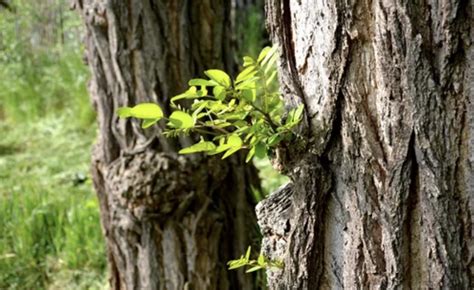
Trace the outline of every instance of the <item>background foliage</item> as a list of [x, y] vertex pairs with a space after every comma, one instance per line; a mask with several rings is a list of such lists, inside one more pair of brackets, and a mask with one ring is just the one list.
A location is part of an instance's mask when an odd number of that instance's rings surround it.
[[[83, 63], [82, 32], [81, 20], [77, 14], [69, 9], [67, 0], [10, 0], [16, 12], [0, 10], [0, 289], [107, 289], [105, 249], [100, 227], [98, 204], [89, 179], [89, 157], [96, 130], [93, 113], [88, 98], [86, 88], [88, 69]], [[261, 35], [263, 18], [258, 10], [252, 9], [254, 15], [245, 22], [240, 22], [243, 40], [241, 55], [255, 55], [263, 46]], [[256, 160], [260, 169], [265, 193], [270, 192], [286, 180], [269, 166], [268, 160]]]
[[100, 227], [97, 201], [88, 178], [89, 151], [95, 134], [94, 117], [86, 92], [87, 70], [82, 60], [81, 33], [81, 22], [77, 15], [68, 9], [67, 0], [28, 1], [11, 1], [14, 12], [0, 10], [0, 217], [0, 289], [99, 289], [105, 286], [105, 251]]

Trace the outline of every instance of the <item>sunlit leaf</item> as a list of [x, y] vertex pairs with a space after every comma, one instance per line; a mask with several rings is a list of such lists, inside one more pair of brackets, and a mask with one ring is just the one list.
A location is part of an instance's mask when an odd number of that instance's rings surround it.
[[245, 256], [245, 259], [248, 261], [250, 258], [251, 251], [251, 247], [250, 245], [247, 249]]
[[299, 105], [294, 114], [294, 121], [297, 121], [301, 119], [302, 114], [304, 110], [304, 105], [302, 104], [300, 105]]
[[263, 255], [261, 253], [258, 258], [257, 263], [261, 266], [265, 265], [265, 259]]
[[266, 82], [266, 86], [270, 86], [270, 85], [274, 80], [277, 74], [277, 73], [276, 69], [275, 71], [273, 71], [271, 75], [269, 75], [271, 76], [267, 78]]
[[173, 103], [178, 100], [181, 99], [191, 99], [198, 98], [199, 96], [197, 93], [197, 89], [194, 85], [187, 90], [187, 91], [172, 98], [171, 97], [171, 102]]
[[145, 119], [144, 121], [143, 119], [142, 125], [141, 127], [145, 129], [152, 126], [153, 125], [158, 121], [160, 120], [158, 119]]
[[216, 146], [213, 142], [207, 141], [202, 141], [193, 145], [180, 150], [179, 153], [180, 154], [190, 154], [200, 152], [212, 151], [213, 150], [217, 147]]
[[[227, 144], [223, 144], [223, 143], [218, 146], [213, 151], [209, 152], [209, 155], [215, 155], [223, 152], [231, 148], [231, 146]], [[223, 140], [222, 138], [221, 140]]]
[[209, 80], [201, 79], [202, 78], [197, 78], [195, 79], [191, 79], [188, 83], [189, 86], [213, 86], [217, 85], [217, 83], [213, 81]]
[[[259, 63], [263, 66], [268, 65], [266, 66], [271, 65], [269, 62], [273, 62], [274, 61], [272, 60], [277, 58], [276, 50], [277, 52], [277, 46], [273, 46], [275, 47], [267, 47], [263, 49], [259, 56]], [[261, 60], [260, 57], [263, 54], [261, 53], [265, 53], [264, 57]]]
[[252, 158], [255, 154], [255, 146], [253, 146], [249, 151], [246, 157], [246, 163], [248, 163]]
[[251, 268], [246, 271], [246, 273], [250, 273], [261, 269], [264, 267], [261, 266], [255, 266]]
[[236, 84], [246, 80], [253, 77], [258, 71], [255, 70], [255, 66], [249, 66], [246, 68], [241, 72], [239, 74], [236, 79]]
[[231, 85], [231, 79], [229, 75], [223, 71], [221, 70], [216, 69], [213, 69], [205, 71], [205, 74], [211, 79], [221, 85], [225, 87], [225, 88], [229, 88]]
[[257, 59], [257, 62], [262, 62], [267, 55], [271, 50], [273, 48], [269, 47], [265, 47], [260, 53]]
[[179, 128], [183, 129], [188, 128], [192, 128], [194, 125], [194, 120], [192, 116], [182, 111], [175, 111], [169, 116], [170, 125], [175, 128]]
[[130, 107], [122, 107], [117, 110], [118, 117], [119, 116], [121, 118], [127, 118], [132, 116], [131, 109]]
[[225, 99], [226, 96], [225, 91], [226, 91], [225, 87], [221, 86], [215, 86], [213, 89], [213, 94], [216, 99], [221, 100], [221, 101]]
[[255, 89], [257, 86], [256, 81], [260, 78], [256, 77], [252, 77], [252, 78], [246, 80], [236, 85], [236, 90], [242, 90]]
[[233, 147], [243, 146], [242, 145], [242, 140], [238, 135], [234, 134], [230, 136], [229, 137], [227, 143], [228, 144]]
[[247, 67], [248, 66], [253, 65], [255, 64], [255, 60], [252, 58], [248, 56], [244, 56], [243, 59], [244, 60], [243, 67]]
[[129, 117], [133, 117], [141, 119], [160, 119], [163, 117], [163, 113], [161, 109], [157, 104], [151, 103], [141, 103], [131, 108], [127, 107], [119, 108], [117, 112], [120, 117], [124, 118]]

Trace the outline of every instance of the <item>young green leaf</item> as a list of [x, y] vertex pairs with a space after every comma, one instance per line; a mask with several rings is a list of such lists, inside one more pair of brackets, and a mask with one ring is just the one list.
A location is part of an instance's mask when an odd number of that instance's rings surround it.
[[153, 103], [141, 103], [131, 108], [127, 107], [119, 108], [118, 113], [119, 116], [123, 118], [130, 117], [132, 117], [140, 119], [160, 119], [163, 117], [163, 113], [160, 107], [157, 105]]
[[127, 118], [132, 116], [131, 109], [130, 107], [120, 107], [122, 108], [118, 108], [117, 113], [120, 118]]
[[193, 145], [180, 150], [179, 153], [180, 154], [190, 154], [200, 152], [212, 151], [213, 150], [217, 147], [216, 146], [213, 142], [207, 141], [202, 141]]
[[157, 105], [153, 103], [142, 103], [135, 106], [131, 109], [131, 113], [133, 117], [141, 119], [160, 119], [163, 117], [163, 113], [160, 107]]
[[249, 261], [251, 252], [251, 247], [250, 245], [247, 249], [245, 256], [245, 260], [248, 261]]
[[252, 58], [248, 56], [244, 56], [243, 59], [244, 60], [243, 67], [247, 67], [248, 66], [253, 65], [255, 64], [255, 60]]
[[228, 89], [231, 85], [231, 79], [228, 74], [221, 70], [216, 69], [213, 69], [205, 71], [205, 73], [210, 79], [223, 86]]
[[144, 129], [148, 128], [149, 127], [150, 127], [156, 123], [159, 119], [145, 119], [144, 121], [143, 119], [142, 126], [140, 126]]
[[282, 139], [282, 137], [278, 134], [274, 134], [276, 135], [272, 135], [268, 140], [267, 144], [271, 147], [279, 143]]
[[265, 264], [265, 258], [261, 253], [258, 258], [257, 262], [260, 266], [264, 266]]
[[230, 145], [226, 144], [221, 144], [218, 146], [212, 151], [207, 154], [211, 155], [215, 155], [221, 153], [230, 149], [231, 147]]
[[265, 47], [260, 53], [257, 59], [257, 62], [262, 62], [267, 55], [271, 50], [273, 48], [269, 47]]
[[256, 89], [244, 89], [246, 90], [242, 90], [242, 98], [246, 101], [250, 103], [254, 103], [256, 100]]
[[175, 101], [182, 99], [191, 99], [198, 98], [199, 96], [197, 93], [197, 89], [195, 86], [191, 86], [187, 91], [172, 98], [171, 97], [171, 101], [172, 105]]
[[304, 105], [302, 104], [300, 104], [296, 110], [294, 114], [294, 118], [293, 116], [294, 121], [299, 121], [301, 118], [302, 114], [304, 110]]
[[[267, 49], [264, 56], [263, 57], [259, 62], [261, 65], [262, 66], [266, 66], [266, 70], [267, 69], [274, 64], [270, 63], [274, 61], [272, 60], [275, 59], [276, 61], [277, 55], [276, 56], [277, 47], [275, 46], [273, 47], [268, 47], [264, 48], [260, 54], [261, 55]], [[267, 73], [267, 71], [264, 72]]]
[[261, 269], [264, 267], [261, 266], [255, 266], [251, 268], [246, 271], [246, 273], [250, 273]]
[[252, 158], [255, 154], [255, 146], [252, 146], [247, 155], [246, 158], [245, 162], [248, 163]]
[[194, 127], [194, 120], [192, 116], [182, 111], [175, 111], [170, 115], [169, 120], [169, 125], [175, 128], [185, 129]]
[[255, 66], [249, 66], [246, 68], [241, 72], [238, 75], [235, 82], [236, 84], [249, 79], [256, 75], [258, 72], [259, 71], [255, 70]]
[[260, 142], [256, 144], [255, 149], [255, 156], [258, 158], [264, 158], [266, 155], [266, 146], [262, 143]]
[[199, 78], [195, 78], [197, 79], [191, 79], [188, 83], [189, 86], [213, 86], [217, 85], [217, 83], [213, 81], [208, 80]]
[[213, 88], [213, 94], [216, 99], [221, 100], [221, 101], [225, 99], [226, 96], [225, 91], [226, 91], [225, 87], [218, 85]]
[[238, 135], [234, 134], [230, 136], [229, 137], [227, 143], [228, 144], [232, 147], [238, 147], [242, 146], [242, 140]]
[[234, 153], [241, 149], [241, 146], [234, 146], [236, 147], [232, 147], [227, 151], [226, 152], [223, 156], [222, 159], [224, 159], [228, 157]]

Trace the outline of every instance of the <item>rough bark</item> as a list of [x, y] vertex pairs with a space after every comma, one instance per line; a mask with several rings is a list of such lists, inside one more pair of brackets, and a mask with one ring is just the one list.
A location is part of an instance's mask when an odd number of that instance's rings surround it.
[[223, 0], [191, 1], [161, 1], [86, 0], [74, 2], [85, 22], [87, 59], [92, 75], [89, 90], [98, 117], [99, 135], [93, 154], [92, 172], [94, 184], [100, 201], [101, 219], [107, 244], [111, 287], [117, 289], [255, 289], [252, 276], [226, 269], [226, 261], [241, 255], [252, 242], [257, 230], [252, 198], [247, 194], [251, 184], [259, 186], [254, 167], [245, 166], [241, 156], [235, 156], [226, 162], [201, 156], [178, 156], [177, 150], [192, 143], [191, 138], [167, 139], [160, 134], [162, 127], [158, 126], [143, 130], [137, 120], [119, 120], [115, 113], [118, 107], [131, 106], [143, 102], [156, 102], [169, 114], [168, 99], [184, 90], [189, 79], [198, 76], [204, 69], [219, 68], [232, 71], [234, 64], [229, 30], [230, 4]]
[[[472, 107], [469, 103], [471, 38], [469, 29], [473, 22], [472, 10], [467, 1], [454, 0], [438, 1], [317, 1], [271, 0], [267, 2], [267, 22], [274, 42], [278, 43], [281, 51], [280, 75], [284, 97], [288, 106], [304, 103], [307, 116], [299, 131], [304, 140], [278, 150], [277, 166], [288, 173], [293, 182], [257, 206], [257, 215], [264, 235], [263, 250], [270, 257], [283, 259], [286, 265], [282, 271], [272, 271], [269, 276], [270, 289], [473, 289], [472, 188], [472, 120]], [[285, 206], [274, 204], [284, 200]]]

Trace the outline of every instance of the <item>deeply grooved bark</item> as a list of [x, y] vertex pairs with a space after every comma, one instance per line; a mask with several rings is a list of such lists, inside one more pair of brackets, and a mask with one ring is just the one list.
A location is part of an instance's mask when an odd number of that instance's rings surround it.
[[[472, 21], [472, 11], [467, 8], [467, 1], [426, 1], [422, 3], [410, 1], [318, 1], [272, 0], [267, 2], [268, 27], [281, 52], [280, 73], [283, 94], [288, 106], [301, 102], [305, 105], [308, 122], [302, 130], [310, 134], [307, 147], [290, 146], [285, 149], [284, 160], [277, 160], [292, 179], [290, 230], [283, 248], [276, 251], [285, 262], [285, 268], [277, 275], [269, 275], [269, 283], [272, 289], [469, 289], [472, 282], [473, 248], [466, 245], [472, 244], [472, 178], [472, 142], [466, 130], [466, 114], [472, 114], [472, 108], [468, 107], [469, 86], [467, 74], [471, 73], [467, 53], [472, 50], [469, 26]], [[258, 214], [259, 219], [278, 222], [281, 210], [275, 207], [274, 211], [263, 211]], [[274, 208], [270, 203], [277, 201], [271, 198], [263, 203], [266, 208]], [[269, 241], [264, 232], [263, 248], [267, 250]]]

